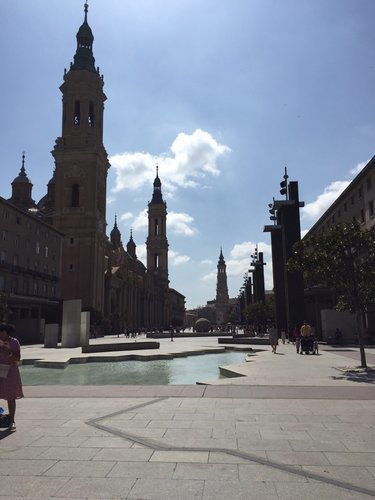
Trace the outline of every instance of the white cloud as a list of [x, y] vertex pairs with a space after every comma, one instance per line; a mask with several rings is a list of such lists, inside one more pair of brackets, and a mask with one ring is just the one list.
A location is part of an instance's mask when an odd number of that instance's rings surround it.
[[319, 195], [315, 201], [308, 203], [302, 208], [301, 213], [303, 219], [317, 220], [331, 205], [337, 198], [346, 188], [350, 183], [350, 181], [335, 181], [325, 188], [323, 193]]
[[[301, 210], [301, 215], [303, 220], [315, 221], [319, 219], [332, 204], [347, 187], [350, 184], [351, 180], [345, 181], [335, 181], [325, 188], [322, 194], [318, 195], [315, 201], [306, 204]], [[354, 168], [349, 171], [351, 177], [355, 176], [367, 165], [368, 161], [358, 163]]]
[[116, 198], [113, 196], [107, 196], [106, 201], [107, 205], [109, 205], [115, 201], [116, 201]]
[[200, 264], [205, 265], [212, 265], [213, 263], [213, 261], [209, 259], [205, 259], [205, 260], [200, 261]]
[[192, 236], [196, 233], [196, 229], [190, 226], [195, 221], [193, 217], [185, 213], [169, 212], [167, 218], [167, 225], [168, 231], [171, 231], [177, 234], [181, 234], [187, 236]]
[[[188, 236], [193, 236], [197, 231], [192, 225], [194, 218], [186, 213], [169, 212], [167, 216], [167, 233], [170, 232], [177, 234]], [[148, 210], [144, 208], [137, 216], [133, 216], [132, 212], [127, 212], [120, 216], [120, 221], [128, 221], [135, 217], [131, 223], [133, 229], [137, 231], [142, 231], [147, 230], [148, 226]]]
[[136, 230], [147, 230], [148, 226], [148, 216], [147, 209], [145, 209], [139, 213], [134, 219], [132, 223], [132, 227]]
[[[241, 277], [241, 280], [250, 267], [251, 257], [254, 252], [256, 247], [256, 243], [250, 242], [242, 242], [233, 246], [229, 253], [229, 257], [227, 260], [224, 253], [224, 259], [226, 260], [227, 272], [228, 278], [237, 278]], [[272, 267], [271, 254], [271, 245], [264, 242], [258, 243], [258, 252], [263, 252], [263, 257], [266, 264], [264, 267], [265, 285], [265, 289], [272, 289], [273, 287]], [[217, 270], [212, 270], [201, 278], [202, 281], [216, 281], [217, 275]]]
[[369, 161], [368, 159], [367, 161], [359, 163], [356, 167], [351, 170], [350, 169], [350, 174], [355, 176], [366, 166]]
[[147, 264], [147, 253], [146, 244], [141, 244], [136, 246], [136, 254], [138, 259], [146, 266]]
[[120, 221], [127, 221], [133, 218], [133, 214], [130, 212], [125, 212], [124, 214], [120, 215]]
[[191, 134], [179, 133], [171, 146], [169, 154], [153, 155], [149, 153], [139, 152], [132, 153], [126, 152], [112, 155], [109, 160], [116, 174], [116, 183], [113, 191], [117, 192], [126, 189], [135, 190], [146, 184], [150, 185], [155, 177], [155, 168], [158, 164], [163, 187], [167, 193], [172, 193], [179, 187], [195, 187], [199, 185], [196, 179], [201, 179], [209, 175], [219, 175], [220, 171], [217, 165], [217, 158], [230, 151], [229, 147], [216, 141], [212, 135], [198, 128]]
[[168, 255], [168, 260], [171, 265], [177, 266], [183, 264], [184, 264], [190, 261], [190, 257], [186, 255], [182, 255], [175, 251], [169, 250]]

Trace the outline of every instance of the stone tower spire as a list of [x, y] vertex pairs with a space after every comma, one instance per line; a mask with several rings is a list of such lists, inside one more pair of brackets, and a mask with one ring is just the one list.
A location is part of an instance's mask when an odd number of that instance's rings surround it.
[[103, 142], [103, 116], [106, 97], [103, 91], [103, 79], [94, 65], [95, 61], [92, 49], [94, 37], [88, 22], [88, 4], [84, 4], [84, 20], [77, 33], [77, 49], [69, 71], [64, 73], [64, 81], [60, 88], [63, 102], [62, 119], [62, 134], [57, 139], [52, 154], [55, 160], [55, 202], [53, 218], [53, 225], [65, 234], [62, 253], [62, 280], [61, 287], [63, 299], [82, 299], [83, 307], [102, 311], [104, 290], [104, 257], [106, 237], [106, 186], [109, 164]]
[[25, 151], [22, 154], [22, 162], [20, 171], [17, 177], [13, 180], [12, 185], [12, 195], [9, 201], [23, 209], [27, 209], [35, 207], [35, 203], [32, 197], [32, 190], [33, 184], [27, 176], [25, 166]]
[[229, 304], [229, 299], [227, 282], [226, 265], [222, 251], [221, 247], [217, 268], [217, 275], [216, 298], [216, 320], [218, 324], [225, 322]]

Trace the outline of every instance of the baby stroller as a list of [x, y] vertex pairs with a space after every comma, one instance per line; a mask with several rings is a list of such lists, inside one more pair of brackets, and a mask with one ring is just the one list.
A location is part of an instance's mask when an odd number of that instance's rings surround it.
[[300, 354], [304, 354], [302, 353], [309, 354], [310, 352], [313, 354], [318, 354], [318, 344], [316, 340], [315, 340], [313, 336], [310, 336], [306, 337], [301, 337], [300, 352]]

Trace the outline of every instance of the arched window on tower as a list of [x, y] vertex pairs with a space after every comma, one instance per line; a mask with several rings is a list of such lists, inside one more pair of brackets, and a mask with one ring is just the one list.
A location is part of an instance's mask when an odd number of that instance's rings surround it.
[[157, 269], [158, 269], [159, 265], [159, 258], [158, 254], [154, 254], [154, 268]]
[[159, 234], [159, 226], [158, 219], [155, 219], [154, 222], [154, 234], [155, 236]]
[[71, 196], [71, 206], [74, 207], [79, 207], [79, 201], [80, 193], [79, 184], [74, 184], [72, 185]]
[[91, 100], [89, 104], [89, 108], [88, 123], [89, 127], [94, 127], [94, 102], [92, 101]]
[[75, 101], [74, 110], [74, 125], [79, 126], [80, 124], [81, 118], [80, 105], [80, 101], [78, 100]]

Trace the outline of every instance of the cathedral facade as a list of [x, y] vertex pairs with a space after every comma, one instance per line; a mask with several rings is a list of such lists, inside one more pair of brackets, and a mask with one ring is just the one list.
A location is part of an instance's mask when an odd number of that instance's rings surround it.
[[[84, 20], [78, 31], [76, 53], [68, 71], [64, 70], [64, 81], [60, 88], [62, 95], [62, 134], [57, 138], [52, 152], [55, 162], [55, 169], [47, 187], [47, 194], [36, 204], [32, 198], [32, 185], [26, 175], [23, 161], [20, 175], [12, 182], [12, 196], [7, 202], [24, 211], [39, 224], [49, 228], [59, 242], [59, 261], [56, 266], [54, 282], [54, 298], [59, 300], [82, 299], [82, 310], [91, 311], [95, 317], [104, 317], [119, 328], [168, 327], [172, 320], [184, 321], [184, 296], [169, 288], [167, 225], [167, 208], [162, 196], [160, 179], [157, 171], [152, 199], [148, 206], [149, 224], [147, 242], [147, 266], [138, 260], [132, 234], [124, 249], [116, 220], [109, 239], [106, 234], [106, 209], [107, 173], [110, 166], [103, 142], [104, 86], [103, 76], [95, 65], [93, 50], [94, 37], [88, 22], [88, 4], [84, 4]], [[0, 275], [0, 284], [5, 292], [10, 292]]]

